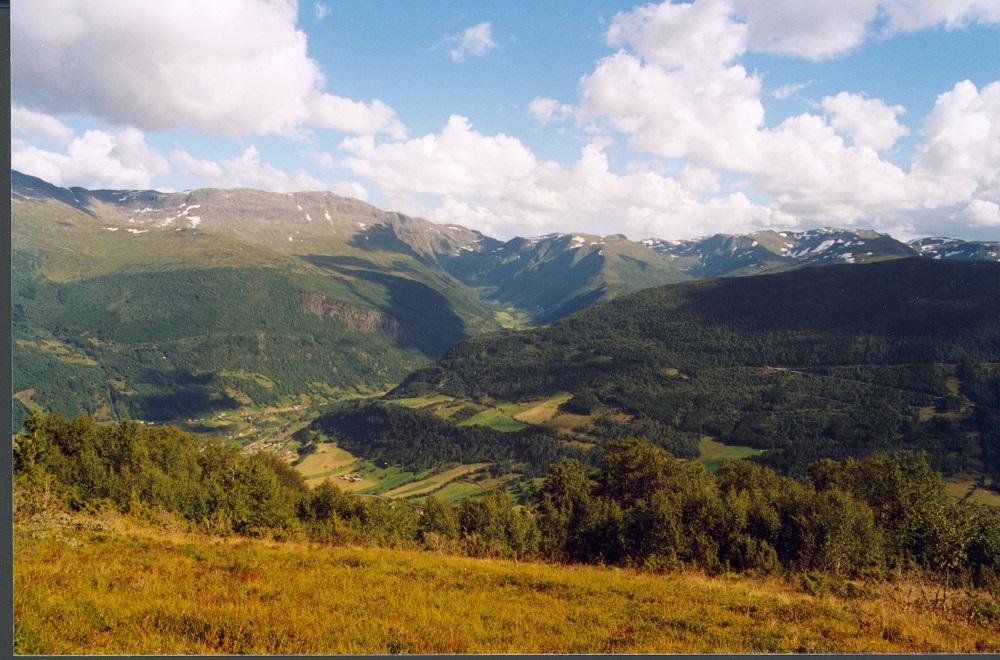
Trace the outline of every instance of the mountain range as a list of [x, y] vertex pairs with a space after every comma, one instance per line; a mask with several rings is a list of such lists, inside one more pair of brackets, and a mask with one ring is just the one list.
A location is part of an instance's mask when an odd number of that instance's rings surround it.
[[244, 189], [205, 189], [177, 192], [62, 188], [16, 171], [12, 173], [12, 211], [15, 425], [32, 406], [73, 414], [83, 411], [99, 418], [175, 419], [248, 404], [270, 404], [303, 394], [318, 402], [347, 393], [376, 391], [397, 382], [461, 340], [503, 328], [548, 324], [583, 309], [645, 288], [709, 277], [750, 275], [816, 265], [858, 263], [917, 256], [934, 259], [1000, 261], [1000, 244], [931, 238], [906, 243], [872, 231], [823, 229], [803, 232], [763, 232], [680, 241], [653, 239], [632, 242], [622, 235], [556, 234], [502, 241], [461, 226], [436, 224], [326, 192], [271, 193]]

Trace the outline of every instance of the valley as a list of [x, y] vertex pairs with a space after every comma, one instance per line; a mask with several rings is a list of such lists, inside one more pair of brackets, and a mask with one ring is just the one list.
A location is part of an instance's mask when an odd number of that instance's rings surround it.
[[[996, 452], [982, 439], [993, 437], [991, 338], [973, 362], [988, 370], [972, 380], [957, 378], [962, 349], [918, 360], [884, 354], [886, 340], [853, 323], [878, 312], [856, 309], [844, 292], [871, 288], [866, 276], [848, 277], [884, 263], [895, 282], [920, 273], [928, 283], [963, 272], [955, 260], [980, 269], [999, 259], [996, 244], [924, 238], [907, 244], [873, 231], [824, 229], [683, 240], [630, 240], [620, 235], [561, 234], [501, 241], [456, 225], [438, 225], [323, 192], [276, 194], [250, 190], [102, 191], [63, 188], [14, 172], [14, 428], [33, 410], [169, 424], [249, 451], [276, 451], [299, 468], [313, 485], [330, 476], [346, 489], [371, 495], [420, 498], [429, 487], [455, 498], [501, 486], [523, 497], [547, 460], [556, 455], [595, 456], [608, 440], [629, 435], [652, 438], [674, 453], [717, 467], [722, 457], [751, 457], [795, 474], [819, 455], [839, 456], [894, 444], [901, 433], [929, 451], [948, 474], [988, 475]], [[503, 450], [443, 452], [439, 464], [408, 464], [401, 449], [373, 451], [365, 439], [329, 443], [324, 419], [338, 409], [392, 404], [455, 429], [441, 433], [513, 446]], [[793, 352], [771, 348], [745, 362], [720, 363], [712, 345], [744, 352], [736, 327], [768, 341], [798, 342]], [[615, 301], [640, 290], [675, 292], [683, 324], [638, 301], [621, 317]], [[769, 335], [752, 316], [754, 305], [799, 330]], [[762, 282], [751, 304], [718, 296], [742, 283]], [[809, 358], [807, 343], [832, 341], [842, 354]], [[664, 320], [660, 329], [647, 323], [633, 339], [634, 317]], [[310, 433], [317, 430], [318, 455], [301, 453]], [[348, 451], [354, 460], [332, 465], [327, 454]], [[817, 278], [844, 291], [809, 291]], [[705, 299], [688, 313], [683, 291]], [[868, 401], [869, 420], [859, 418], [857, 401]], [[887, 290], [870, 304], [901, 295]], [[944, 310], [927, 323], [944, 323]]]

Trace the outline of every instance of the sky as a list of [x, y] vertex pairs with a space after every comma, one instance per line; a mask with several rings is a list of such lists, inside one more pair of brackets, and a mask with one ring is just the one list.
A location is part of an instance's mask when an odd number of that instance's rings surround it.
[[203, 187], [248, 187], [275, 191], [328, 190], [395, 211], [478, 229], [499, 238], [572, 231], [674, 239], [769, 229], [792, 230], [826, 226], [872, 228], [905, 239], [927, 235], [1000, 241], [1000, 0], [700, 0], [641, 4], [611, 0], [488, 1], [292, 0], [36, 0], [12, 4], [12, 167], [59, 185], [93, 188], [182, 190]]

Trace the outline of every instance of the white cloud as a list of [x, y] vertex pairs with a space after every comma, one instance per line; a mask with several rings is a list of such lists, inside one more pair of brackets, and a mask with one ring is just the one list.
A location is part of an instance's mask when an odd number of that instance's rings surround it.
[[899, 105], [889, 106], [879, 99], [869, 99], [861, 95], [842, 92], [834, 96], [825, 97], [822, 102], [822, 106], [832, 117], [831, 125], [839, 132], [851, 136], [855, 145], [869, 147], [876, 150], [888, 149], [901, 137], [909, 133], [909, 129], [898, 123], [896, 117], [905, 112], [905, 108]]
[[338, 181], [331, 185], [330, 190], [339, 195], [346, 197], [350, 197], [366, 201], [368, 197], [367, 189], [360, 183], [352, 181]]
[[812, 60], [821, 60], [844, 54], [862, 43], [868, 34], [867, 26], [877, 15], [879, 0], [838, 0], [832, 3], [825, 0], [735, 0], [736, 14], [746, 21], [750, 50], [800, 57]]
[[1000, 23], [1000, 4], [995, 0], [884, 0], [883, 8], [889, 16], [889, 31], [911, 32], [940, 25], [946, 29], [956, 29], [963, 28], [975, 23], [990, 24]]
[[[586, 145], [574, 166], [566, 168], [550, 161], [541, 162], [520, 142], [503, 134], [488, 136], [475, 131], [463, 117], [452, 116], [442, 132], [404, 142], [376, 143], [370, 138], [348, 138], [341, 146], [352, 155], [344, 162], [351, 170], [376, 182], [396, 208], [444, 222], [462, 223], [500, 236], [537, 234], [566, 228], [603, 233], [619, 231], [638, 236], [656, 233], [677, 236], [693, 236], [709, 229], [741, 231], [776, 222], [788, 224], [789, 216], [754, 204], [740, 193], [701, 202], [699, 192], [718, 189], [718, 176], [706, 169], [687, 168], [679, 180], [650, 171], [637, 171], [622, 176], [611, 171], [605, 150], [609, 143], [599, 140]], [[417, 203], [413, 195], [436, 196], [440, 203]]]
[[180, 169], [190, 175], [202, 180], [213, 181], [220, 181], [223, 177], [223, 171], [221, 166], [215, 161], [197, 159], [184, 150], [173, 150], [170, 154], [170, 160]]
[[46, 114], [32, 111], [19, 106], [12, 106], [11, 111], [11, 123], [12, 133], [23, 138], [36, 138], [64, 144], [70, 142], [74, 136], [74, 131], [58, 119]]
[[607, 117], [615, 129], [630, 135], [630, 145], [637, 150], [671, 158], [687, 158], [699, 165], [741, 170], [753, 168], [758, 158], [756, 135], [764, 120], [764, 110], [760, 100], [760, 78], [748, 74], [742, 66], [668, 69], [653, 63], [646, 63], [628, 52], [621, 51], [601, 60], [594, 71], [581, 80], [581, 119]]
[[690, 4], [672, 4], [668, 1], [658, 5], [645, 5], [616, 15], [606, 34], [608, 43], [615, 47], [628, 47], [648, 61], [670, 68], [677, 68], [694, 65], [724, 66], [742, 54], [746, 48], [746, 26], [731, 19], [731, 3], [721, 0], [698, 0]]
[[774, 98], [780, 100], [785, 100], [795, 95], [812, 84], [813, 80], [801, 83], [789, 84], [780, 86], [773, 89], [769, 92], [769, 95]]
[[351, 155], [344, 164], [358, 174], [370, 178], [390, 194], [405, 192], [459, 195], [473, 193], [493, 192], [503, 187], [506, 181], [530, 173], [536, 166], [534, 155], [518, 139], [502, 134], [490, 137], [473, 130], [465, 117], [453, 115], [439, 135], [430, 134], [404, 142], [376, 143], [373, 138], [365, 136], [345, 139], [340, 147]]
[[961, 214], [962, 219], [974, 226], [1000, 226], [1000, 204], [986, 200], [976, 199], [969, 203], [963, 210]]
[[779, 208], [801, 218], [838, 223], [852, 223], [872, 213], [909, 205], [916, 188], [902, 169], [880, 158], [872, 148], [847, 145], [824, 118], [809, 113], [787, 119], [774, 129], [762, 132], [760, 139], [763, 158], [753, 177], [760, 189], [773, 197]]
[[[839, 0], [835, 2], [818, 0], [734, 0], [736, 15], [746, 21], [750, 50], [821, 61], [846, 54], [877, 33], [882, 36], [915, 31], [937, 26], [952, 30], [975, 24], [1000, 24], [1000, 4], [995, 0]], [[879, 25], [875, 19], [882, 15], [885, 20]]]
[[919, 146], [913, 169], [914, 176], [924, 183], [926, 195], [934, 197], [927, 203], [950, 204], [966, 201], [981, 193], [1000, 198], [1000, 81], [994, 82], [979, 89], [967, 79], [956, 84], [953, 89], [938, 96], [934, 108], [923, 124], [924, 139]]
[[448, 40], [455, 45], [449, 51], [450, 58], [457, 63], [463, 61], [470, 56], [482, 56], [495, 48], [496, 44], [492, 37], [492, 27], [490, 22], [484, 22], [468, 28], [461, 33]]
[[379, 100], [367, 104], [349, 99], [328, 94], [323, 94], [314, 98], [311, 110], [312, 124], [320, 128], [330, 128], [363, 135], [370, 135], [380, 132], [384, 132], [397, 139], [405, 138], [406, 134], [405, 127], [397, 117], [394, 110]]
[[17, 144], [12, 151], [11, 160], [12, 168], [44, 179], [56, 185], [96, 188], [112, 188], [143, 189], [150, 188], [153, 177], [169, 173], [169, 166], [163, 157], [147, 145], [142, 131], [132, 128], [125, 128], [113, 134], [98, 130], [90, 130], [69, 142], [65, 153], [47, 151], [25, 143]]
[[219, 161], [203, 160], [196, 158], [184, 150], [173, 150], [169, 156], [174, 165], [184, 173], [197, 179], [200, 184], [226, 188], [233, 187], [258, 188], [276, 192], [310, 191], [330, 190], [339, 194], [365, 200], [368, 196], [367, 191], [360, 183], [347, 181], [329, 183], [316, 178], [301, 169], [291, 175], [263, 160], [255, 145], [249, 145], [239, 156]]
[[317, 19], [322, 20], [330, 13], [330, 9], [328, 5], [323, 2], [316, 0], [313, 4], [314, 14]]
[[572, 116], [573, 110], [573, 106], [560, 102], [556, 99], [545, 97], [537, 97], [530, 102], [528, 109], [529, 113], [535, 120], [544, 125], [555, 122], [560, 122]]
[[139, 0], [118, 3], [107, 0], [35, 0], [14, 5], [11, 24], [12, 97], [23, 105], [54, 114], [85, 113], [117, 124], [130, 125], [147, 130], [191, 128], [228, 135], [263, 134], [293, 135], [309, 124], [349, 131], [400, 133], [400, 125], [391, 109], [378, 101], [364, 104], [325, 94], [322, 70], [308, 55], [306, 34], [296, 28], [297, 4], [294, 0], [178, 0], [165, 4]]

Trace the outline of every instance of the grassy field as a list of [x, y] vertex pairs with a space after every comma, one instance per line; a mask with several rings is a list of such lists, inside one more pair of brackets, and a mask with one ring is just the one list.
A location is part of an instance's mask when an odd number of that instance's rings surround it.
[[746, 458], [764, 453], [757, 449], [720, 443], [705, 435], [699, 443], [699, 459], [709, 472], [715, 472], [724, 460]]
[[383, 493], [384, 497], [412, 497], [429, 493], [438, 489], [452, 481], [490, 465], [489, 463], [477, 463], [475, 464], [463, 464], [430, 476], [426, 478], [406, 484]]
[[550, 420], [557, 412], [559, 407], [573, 396], [569, 393], [559, 393], [543, 400], [522, 404], [517, 412], [513, 412], [512, 415], [517, 420], [531, 424], [542, 424]]
[[957, 475], [945, 478], [945, 489], [948, 494], [959, 499], [967, 498], [971, 502], [1000, 508], [1000, 494], [993, 490], [982, 487], [979, 483], [979, 479], [965, 475]]
[[484, 495], [486, 491], [486, 487], [477, 483], [466, 481], [452, 481], [439, 490], [418, 497], [414, 497], [412, 501], [421, 502], [431, 495], [438, 500], [454, 504], [464, 499], [471, 497], [475, 497]]
[[322, 546], [206, 537], [177, 531], [146, 529], [116, 517], [97, 521], [65, 519], [15, 527], [14, 595], [15, 651], [19, 654], [204, 654], [610, 652], [967, 652], [1000, 650], [1000, 633], [995, 626], [974, 625], [952, 611], [933, 611], [918, 599], [919, 584], [863, 585], [858, 596], [811, 595], [778, 578], [760, 579], [727, 575], [711, 578], [699, 573], [647, 574], [622, 569], [538, 564], [447, 556], [421, 551]]
[[414, 397], [399, 399], [388, 399], [387, 403], [402, 405], [406, 407], [417, 409], [433, 406], [437, 404], [449, 402], [455, 400], [451, 396], [440, 394], [436, 394], [418, 397]]
[[488, 408], [465, 420], [457, 424], [457, 426], [463, 426], [480, 425], [489, 427], [499, 431], [517, 431], [527, 427], [528, 425], [513, 418], [509, 413], [505, 412], [499, 407], [494, 408]]

